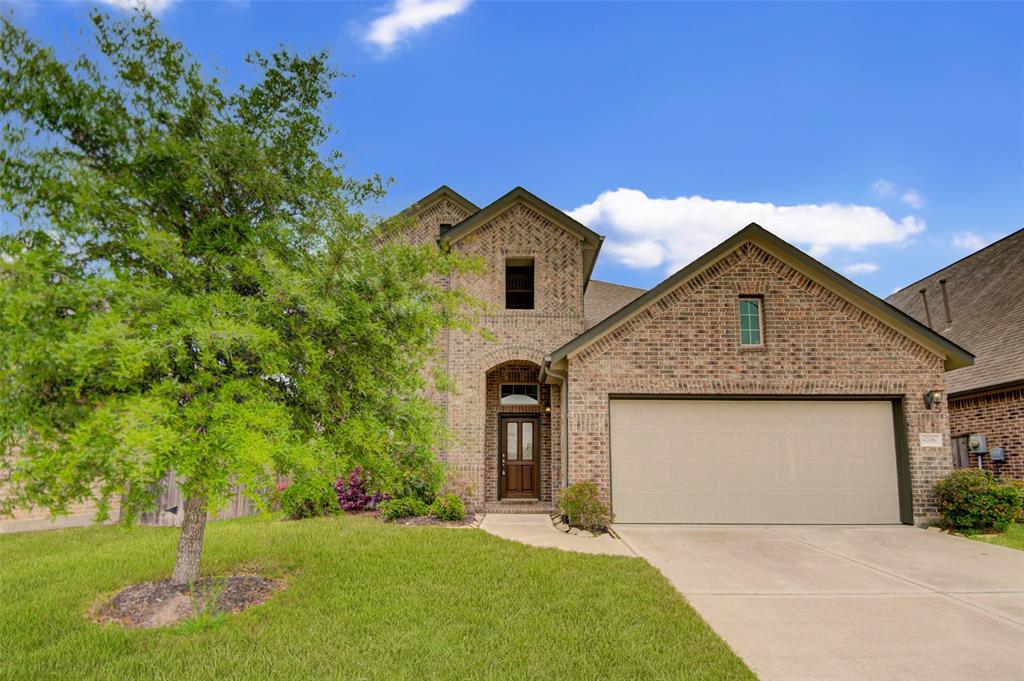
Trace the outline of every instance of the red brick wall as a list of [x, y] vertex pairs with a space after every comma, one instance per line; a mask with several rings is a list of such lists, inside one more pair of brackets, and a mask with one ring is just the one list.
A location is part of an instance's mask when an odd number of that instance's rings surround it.
[[[594, 479], [610, 502], [608, 399], [610, 393], [659, 394], [808, 395], [904, 395], [914, 513], [920, 521], [937, 515], [931, 486], [952, 468], [948, 437], [942, 448], [920, 448], [919, 432], [948, 432], [947, 411], [925, 410], [922, 397], [927, 390], [943, 386], [943, 360], [752, 244], [747, 243], [641, 312], [608, 335], [569, 358], [569, 482]], [[744, 348], [739, 345], [738, 296], [754, 294], [764, 296], [764, 347]]]
[[[982, 458], [982, 463], [985, 468], [1014, 479], [1024, 480], [1024, 386], [997, 392], [974, 396], [954, 396], [949, 398], [949, 410], [950, 432], [952, 436], [975, 433], [986, 435], [989, 448], [998, 447], [1005, 448], [1006, 462], [993, 462], [986, 454]], [[976, 463], [978, 457], [972, 456], [972, 462]]]

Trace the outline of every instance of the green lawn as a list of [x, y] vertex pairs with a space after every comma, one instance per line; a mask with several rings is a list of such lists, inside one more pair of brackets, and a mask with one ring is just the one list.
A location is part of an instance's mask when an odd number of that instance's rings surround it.
[[0, 679], [260, 679], [581, 678], [754, 679], [753, 675], [652, 566], [639, 559], [582, 555], [524, 546], [479, 531], [385, 525], [371, 519], [342, 517], [293, 522], [259, 517], [209, 525], [203, 571], [219, 574], [253, 570], [268, 575], [288, 575], [288, 586], [265, 604], [227, 618], [208, 629], [129, 630], [91, 623], [83, 615], [97, 600], [130, 583], [168, 577], [178, 533], [174, 529], [101, 527], [0, 536]]
[[1024, 551], [1024, 525], [1017, 523], [1013, 523], [1005, 533], [985, 535], [979, 534], [969, 535], [971, 539]]

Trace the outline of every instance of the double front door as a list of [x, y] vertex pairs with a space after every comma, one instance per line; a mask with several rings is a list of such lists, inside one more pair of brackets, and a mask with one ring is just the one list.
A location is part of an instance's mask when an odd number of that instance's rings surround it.
[[537, 417], [503, 416], [500, 420], [500, 493], [502, 498], [538, 498], [539, 488], [539, 421]]

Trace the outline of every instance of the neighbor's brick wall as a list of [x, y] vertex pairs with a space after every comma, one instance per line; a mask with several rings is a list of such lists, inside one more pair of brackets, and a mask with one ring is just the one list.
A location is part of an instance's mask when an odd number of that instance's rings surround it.
[[[1002, 447], [1006, 454], [1006, 462], [993, 462], [986, 454], [982, 458], [982, 465], [987, 469], [1013, 479], [1024, 480], [1024, 386], [1012, 389], [976, 396], [951, 396], [948, 401], [951, 436], [975, 433], [986, 435], [989, 448]], [[971, 456], [972, 463], [977, 463], [977, 456]]]
[[[455, 385], [455, 392], [436, 399], [445, 408], [447, 425], [453, 436], [442, 453], [454, 475], [474, 489], [469, 504], [476, 509], [497, 499], [497, 420], [489, 403], [487, 372], [509, 361], [526, 361], [538, 369], [546, 354], [583, 332], [583, 253], [581, 240], [522, 203], [515, 203], [453, 245], [455, 252], [482, 259], [487, 271], [458, 276], [447, 285], [460, 287], [488, 305], [476, 322], [492, 336], [485, 339], [478, 333], [451, 332], [442, 337], [439, 358]], [[531, 310], [504, 310], [504, 259], [515, 257], [533, 257], [535, 265], [535, 308]], [[548, 454], [541, 470], [542, 500], [549, 500], [562, 475], [559, 437], [555, 405], [541, 423], [541, 442], [547, 442]], [[439, 223], [458, 223], [457, 205], [429, 206], [418, 216], [418, 224], [404, 237], [410, 242], [436, 240]], [[559, 399], [557, 388], [545, 387], [543, 393], [550, 402]]]
[[[925, 410], [922, 397], [927, 390], [943, 386], [943, 360], [781, 262], [749, 242], [641, 312], [607, 336], [569, 359], [569, 481], [594, 480], [610, 503], [610, 481], [608, 403], [610, 393], [654, 394], [815, 395], [903, 395], [915, 518], [924, 519], [938, 515], [931, 486], [952, 468], [948, 438], [942, 448], [919, 448], [918, 432], [948, 433], [947, 410]], [[745, 294], [764, 295], [764, 348], [741, 348], [739, 341], [737, 296]]]

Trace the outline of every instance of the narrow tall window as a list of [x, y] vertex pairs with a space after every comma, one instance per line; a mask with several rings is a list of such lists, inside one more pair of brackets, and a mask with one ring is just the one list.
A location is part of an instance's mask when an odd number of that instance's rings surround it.
[[763, 342], [763, 335], [762, 314], [763, 300], [758, 297], [740, 297], [739, 304], [740, 338], [742, 346], [760, 346]]
[[534, 309], [534, 262], [532, 258], [518, 258], [506, 260], [506, 309]]

